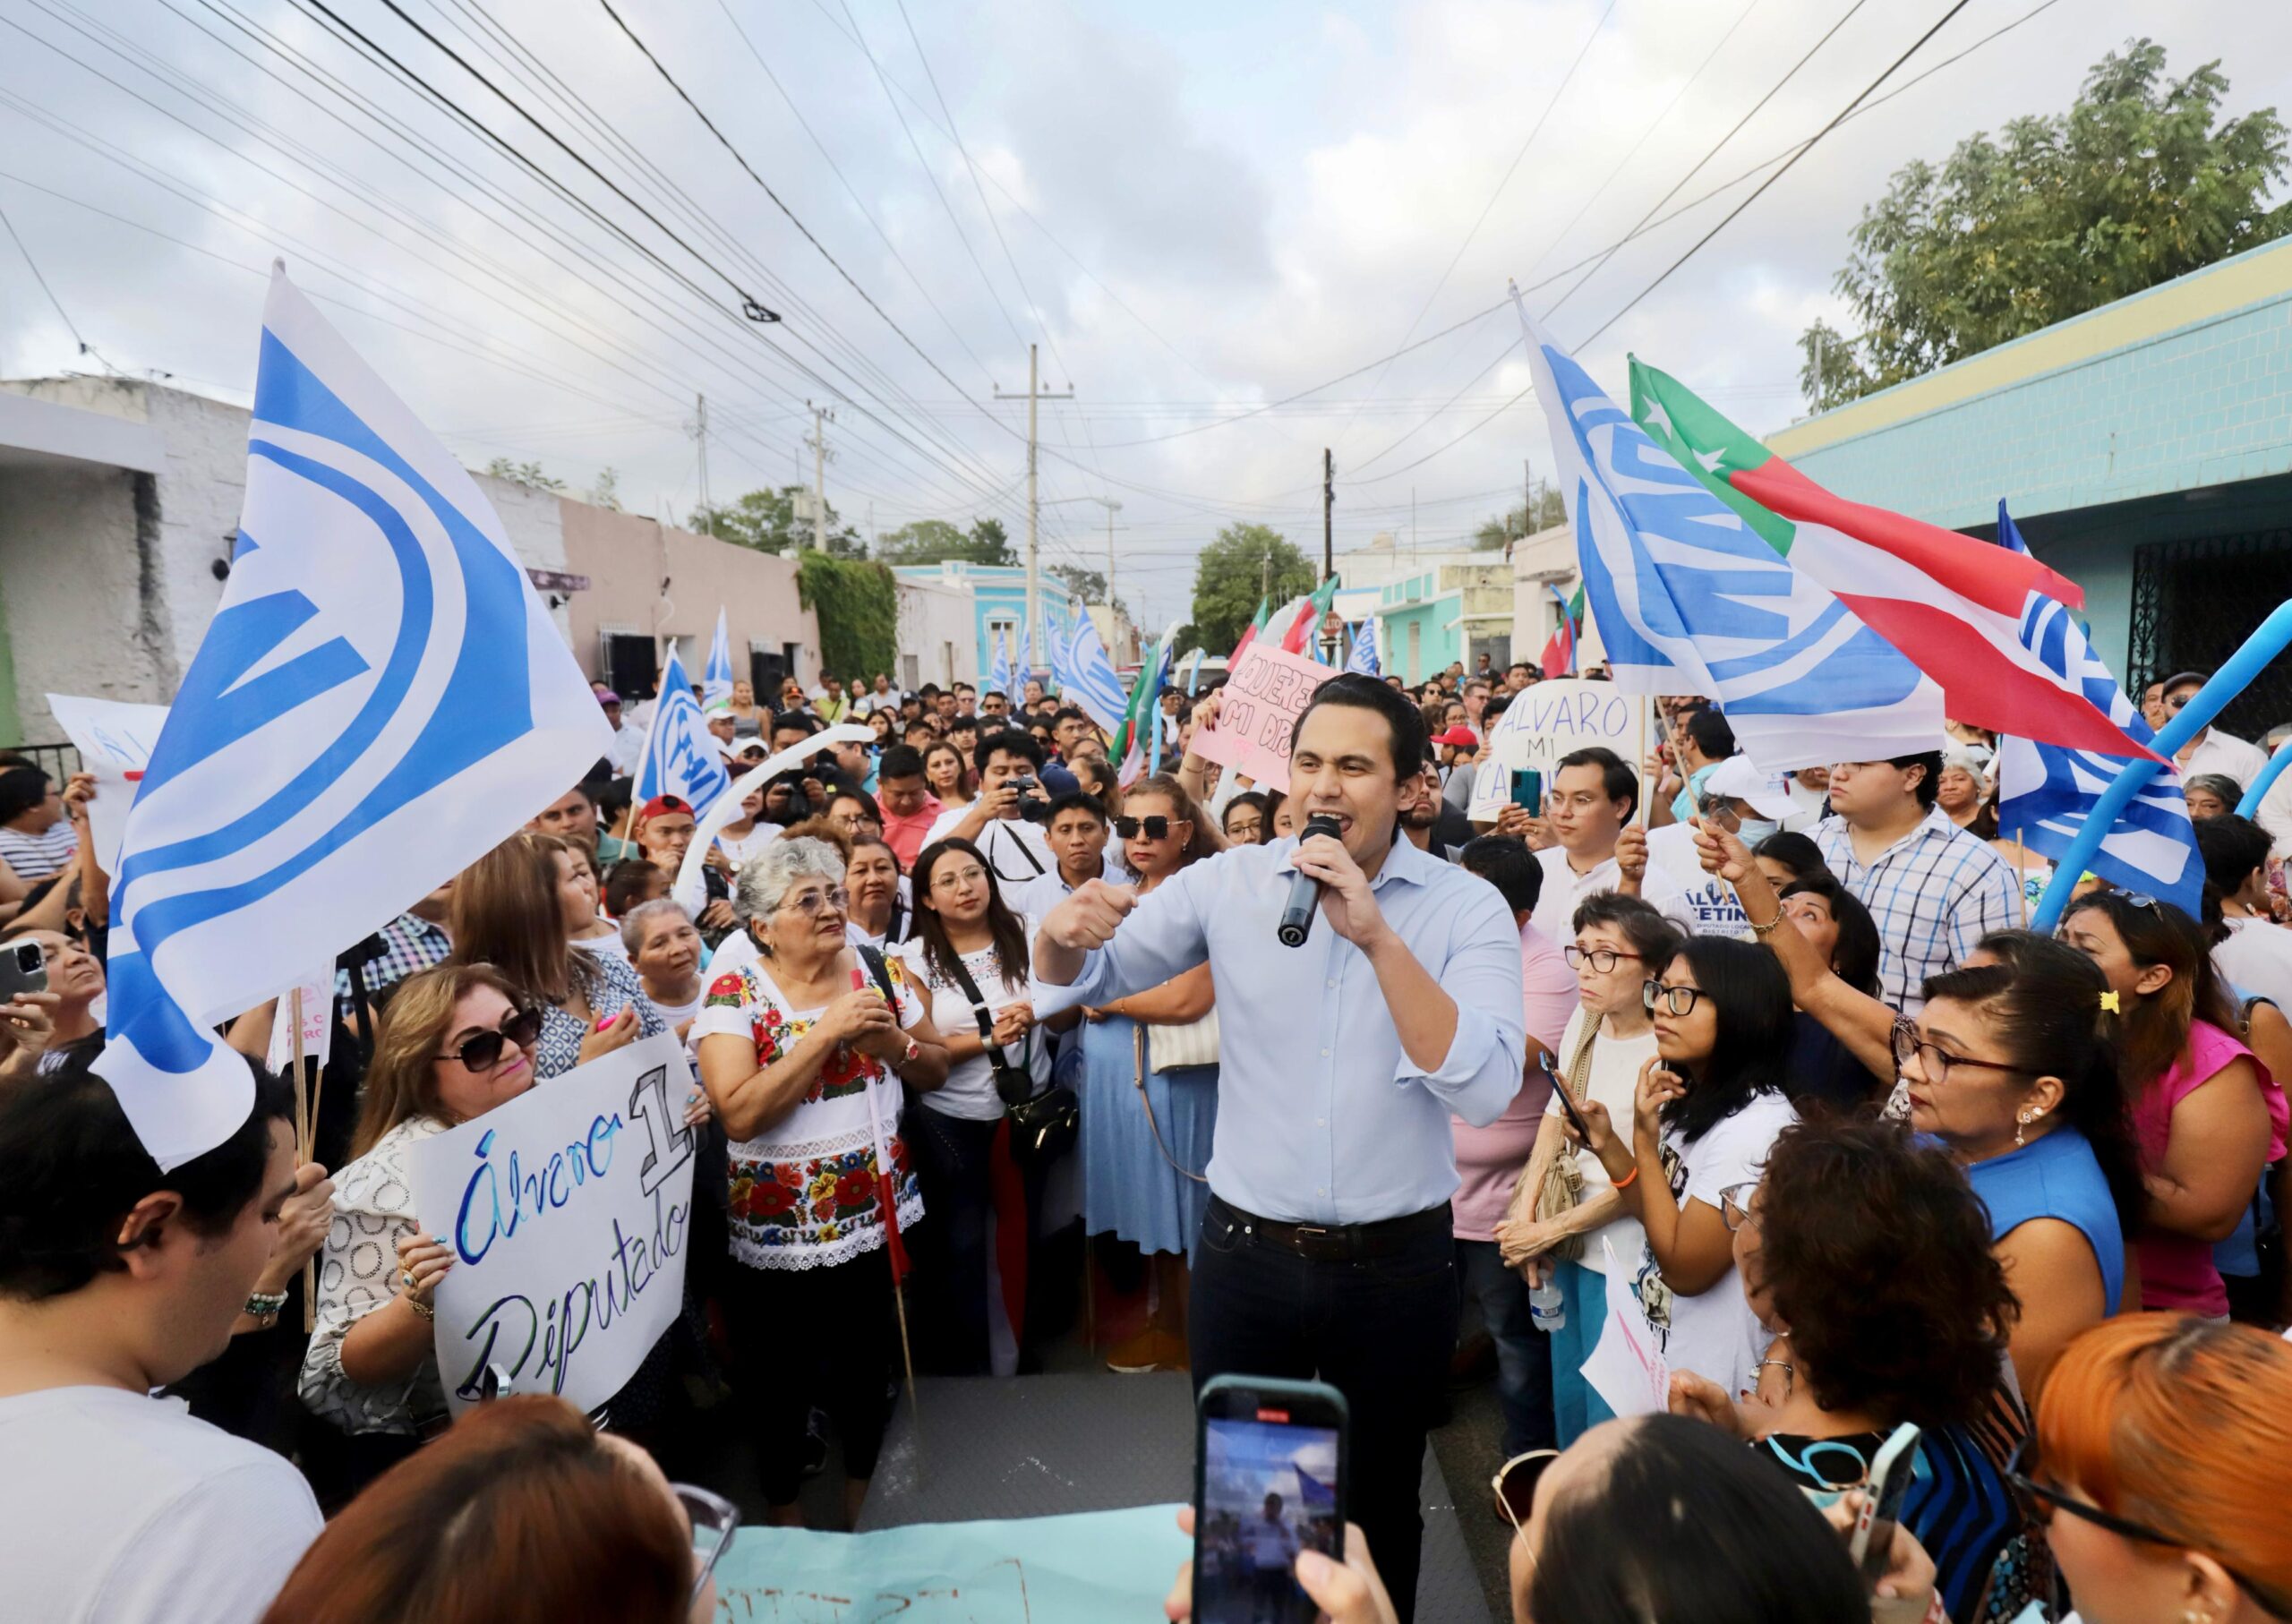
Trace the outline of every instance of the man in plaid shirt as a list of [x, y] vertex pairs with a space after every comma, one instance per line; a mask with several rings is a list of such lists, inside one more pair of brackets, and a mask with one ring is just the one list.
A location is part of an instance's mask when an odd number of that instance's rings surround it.
[[[363, 966], [361, 975], [370, 1003], [389, 986], [442, 962], [450, 953], [450, 941], [444, 927], [454, 882], [450, 878], [377, 932], [386, 951]], [[340, 1019], [354, 1034], [358, 1031], [348, 971], [338, 968], [334, 988]]]
[[1942, 760], [1939, 750], [1884, 760], [1841, 763], [1831, 767], [1829, 797], [1834, 814], [1813, 833], [1828, 867], [1869, 910], [1881, 938], [1880, 997], [1907, 1015], [1923, 1008], [1922, 982], [1963, 962], [1987, 933], [2023, 925], [2023, 893], [2014, 871], [1980, 839], [1958, 826], [1936, 806]]

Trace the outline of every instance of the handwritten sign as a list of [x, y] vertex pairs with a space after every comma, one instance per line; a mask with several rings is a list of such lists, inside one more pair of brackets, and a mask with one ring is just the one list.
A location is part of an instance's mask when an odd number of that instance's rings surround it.
[[1253, 640], [1224, 686], [1216, 727], [1197, 733], [1193, 747], [1200, 756], [1251, 778], [1258, 789], [1288, 790], [1288, 764], [1296, 723], [1321, 684], [1338, 674], [1333, 667]]
[[662, 1033], [542, 1083], [488, 1114], [414, 1145], [407, 1160], [415, 1210], [432, 1234], [446, 1235], [457, 1260], [435, 1293], [437, 1354], [448, 1400], [457, 1413], [475, 1400], [488, 1366], [498, 1367], [508, 1391], [555, 1393], [586, 1410], [605, 1403], [629, 1379], [679, 1313], [692, 1210], [694, 1135], [682, 1120], [692, 1077], [677, 1039]]
[[854, 1534], [748, 1526], [738, 1532], [715, 1572], [720, 1617], [752, 1624], [872, 1624], [896, 1617], [902, 1624], [1099, 1624], [1106, 1620], [1158, 1618], [1175, 1569], [1191, 1556], [1191, 1542], [1176, 1528], [1175, 1507], [1167, 1505], [1034, 1518], [916, 1525]]
[[1621, 691], [1612, 682], [1564, 678], [1534, 684], [1515, 696], [1486, 740], [1491, 753], [1476, 770], [1468, 816], [1475, 823], [1493, 823], [1501, 807], [1509, 802], [1512, 772], [1528, 768], [1541, 770], [1548, 793], [1559, 759], [1573, 751], [1595, 746], [1608, 748], [1636, 770], [1653, 737], [1649, 731], [1650, 697]]
[[272, 1071], [289, 1072], [294, 1057], [294, 991], [301, 991], [302, 1052], [306, 1059], [314, 1059], [322, 1068], [329, 1056], [332, 1028], [333, 971], [330, 966], [317, 978], [304, 981], [279, 995], [266, 1058]]
[[1612, 1244], [1604, 1237], [1602, 1243], [1606, 1262], [1604, 1316], [1600, 1338], [1581, 1369], [1585, 1378], [1618, 1416], [1663, 1412], [1668, 1406], [1670, 1373], [1664, 1353], [1631, 1286], [1631, 1273], [1617, 1257]]
[[167, 706], [52, 694], [45, 695], [51, 712], [78, 751], [83, 769], [96, 775], [97, 794], [89, 809], [90, 835], [98, 862], [107, 875], [115, 875], [125, 821], [141, 776], [167, 714]]

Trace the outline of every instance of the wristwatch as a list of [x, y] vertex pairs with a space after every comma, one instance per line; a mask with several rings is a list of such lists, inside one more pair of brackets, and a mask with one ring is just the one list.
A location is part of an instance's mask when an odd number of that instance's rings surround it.
[[903, 1034], [905, 1040], [905, 1047], [896, 1066], [903, 1066], [913, 1062], [919, 1053], [920, 1045], [912, 1036]]

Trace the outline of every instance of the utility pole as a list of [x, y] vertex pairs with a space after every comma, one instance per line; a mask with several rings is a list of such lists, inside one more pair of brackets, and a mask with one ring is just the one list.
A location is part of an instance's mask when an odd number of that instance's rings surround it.
[[697, 414], [694, 427], [697, 446], [697, 477], [700, 510], [706, 514], [713, 514], [710, 494], [706, 456], [708, 426], [706, 397], [704, 393], [697, 396]]
[[1524, 500], [1522, 540], [1535, 532], [1535, 510], [1532, 469], [1532, 459], [1524, 457]]
[[[1071, 385], [1064, 393], [1044, 394], [1039, 388], [1037, 346], [1030, 344], [1029, 387], [1024, 397], [1028, 403], [1028, 526], [1025, 570], [1027, 643], [1031, 663], [1046, 646], [1042, 637], [1039, 585], [1038, 468], [1039, 458], [1038, 407], [1040, 399], [1073, 399], [1075, 392]], [[996, 399], [1020, 398], [996, 389]]]
[[805, 441], [815, 452], [815, 478], [813, 493], [813, 548], [817, 551], [825, 551], [825, 464], [830, 454], [825, 437], [825, 425], [834, 419], [834, 410], [807, 402], [815, 417], [815, 430]]
[[1324, 453], [1324, 559], [1323, 581], [1334, 574], [1333, 555], [1333, 510], [1334, 494], [1333, 452], [1325, 447]]

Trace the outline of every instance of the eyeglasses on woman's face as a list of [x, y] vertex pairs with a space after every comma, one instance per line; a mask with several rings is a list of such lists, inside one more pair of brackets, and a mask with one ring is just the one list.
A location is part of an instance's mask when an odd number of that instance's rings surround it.
[[1726, 1187], [1720, 1192], [1722, 1214], [1726, 1228], [1731, 1234], [1740, 1230], [1746, 1223], [1757, 1227], [1757, 1220], [1751, 1211], [1751, 1206], [1757, 1186], [1757, 1180], [1739, 1183]]
[[1665, 983], [1651, 977], [1643, 986], [1643, 1004], [1650, 1014], [1664, 1011], [1675, 1017], [1683, 1017], [1693, 1012], [1698, 1002], [1708, 996], [1705, 990], [1693, 986]]
[[1607, 974], [1614, 971], [1620, 962], [1640, 962], [1641, 955], [1628, 952], [1603, 947], [1586, 949], [1569, 943], [1561, 949], [1566, 962], [1571, 969], [1580, 969], [1588, 962], [1595, 973]]
[[810, 918], [825, 911], [842, 912], [848, 909], [851, 899], [848, 889], [841, 885], [820, 889], [808, 889], [784, 901], [783, 907]]
[[688, 1602], [697, 1602], [740, 1526], [740, 1514], [734, 1504], [706, 1489], [680, 1483], [670, 1485], [690, 1522], [694, 1557], [695, 1576]]
[[1498, 1514], [1518, 1533], [1524, 1531], [1532, 1515], [1537, 1485], [1547, 1469], [1559, 1458], [1560, 1450], [1542, 1448], [1506, 1459], [1491, 1482]]
[[1923, 1077], [1938, 1086], [1948, 1084], [1953, 1068], [1967, 1067], [2013, 1074], [2027, 1074], [2027, 1067], [1954, 1054], [1937, 1042], [1923, 1039], [1916, 1024], [1907, 1018], [1897, 1018], [1893, 1028], [1892, 1046], [1897, 1070], [1907, 1069], [1915, 1056]]
[[1139, 838], [1142, 833], [1148, 839], [1159, 841], [1168, 837], [1174, 821], [1184, 822], [1188, 820], [1175, 820], [1164, 815], [1150, 815], [1143, 817], [1118, 816], [1113, 822], [1118, 837], [1126, 841]]
[[531, 1051], [537, 1039], [543, 1018], [538, 1009], [516, 1009], [496, 1030], [475, 1033], [448, 1053], [434, 1057], [440, 1060], [457, 1060], [473, 1073], [488, 1073], [501, 1062], [506, 1044], [515, 1044], [520, 1051]]
[[949, 867], [934, 870], [929, 889], [934, 893], [945, 892], [951, 894], [986, 881], [987, 870], [974, 862], [959, 868]]

